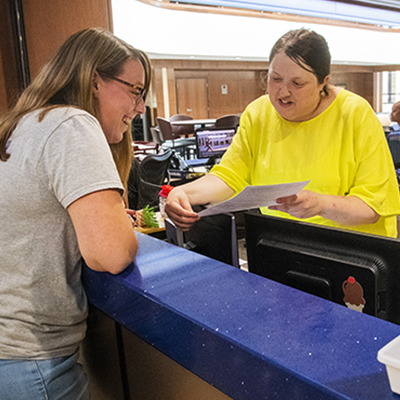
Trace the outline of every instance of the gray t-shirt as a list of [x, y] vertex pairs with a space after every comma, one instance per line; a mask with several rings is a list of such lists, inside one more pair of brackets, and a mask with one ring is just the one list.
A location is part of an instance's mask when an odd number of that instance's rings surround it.
[[37, 112], [30, 113], [21, 119], [8, 144], [9, 160], [0, 163], [0, 358], [44, 358], [70, 355], [76, 350], [84, 336], [86, 328], [87, 302], [81, 282], [82, 262], [73, 225], [66, 208], [74, 201], [85, 195], [99, 190], [112, 188], [124, 191], [108, 144], [98, 121], [87, 112], [70, 107], [52, 109], [39, 124]]

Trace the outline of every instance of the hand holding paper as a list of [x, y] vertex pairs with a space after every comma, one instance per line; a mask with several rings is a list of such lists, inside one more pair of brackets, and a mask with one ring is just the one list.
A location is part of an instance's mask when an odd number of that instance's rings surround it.
[[285, 184], [281, 184], [261, 186], [248, 186], [237, 195], [230, 199], [221, 203], [211, 206], [206, 209], [199, 212], [198, 215], [203, 216], [225, 213], [270, 206], [277, 205], [276, 199], [297, 194], [301, 190], [307, 185], [309, 181], [305, 181], [301, 182], [297, 182]]

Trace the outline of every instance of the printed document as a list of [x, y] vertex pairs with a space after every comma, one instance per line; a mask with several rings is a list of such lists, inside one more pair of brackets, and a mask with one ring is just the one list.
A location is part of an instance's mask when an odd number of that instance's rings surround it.
[[245, 210], [276, 205], [276, 199], [296, 194], [306, 186], [310, 181], [304, 181], [302, 182], [298, 182], [283, 184], [260, 186], [246, 186], [238, 195], [218, 204], [209, 206], [197, 214], [200, 216], [206, 216], [218, 214]]

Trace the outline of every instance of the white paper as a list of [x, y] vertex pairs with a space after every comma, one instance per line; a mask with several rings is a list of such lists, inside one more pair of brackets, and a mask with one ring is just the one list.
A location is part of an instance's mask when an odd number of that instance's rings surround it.
[[276, 205], [276, 199], [296, 194], [306, 186], [310, 181], [304, 181], [302, 182], [298, 182], [283, 184], [260, 186], [247, 186], [236, 196], [224, 202], [212, 205], [198, 213], [199, 216], [205, 216], [251, 209]]

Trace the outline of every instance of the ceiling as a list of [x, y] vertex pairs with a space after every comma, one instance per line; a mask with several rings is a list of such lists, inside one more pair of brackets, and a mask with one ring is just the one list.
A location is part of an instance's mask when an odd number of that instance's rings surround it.
[[[179, 4], [164, 0], [112, 0], [114, 27], [115, 34], [134, 46], [147, 52], [151, 58], [226, 60], [250, 60], [261, 61], [268, 60], [268, 54], [276, 40], [289, 30], [304, 27], [312, 29], [324, 36], [329, 44], [333, 63], [340, 64], [379, 65], [400, 65], [400, 53], [397, 45], [400, 41], [400, 1], [394, 0], [368, 1], [294, 0], [194, 0]], [[355, 21], [355, 17], [364, 18], [363, 22]]]
[[366, 0], [354, 1], [312, 0], [249, 0], [185, 0], [184, 4], [195, 4], [205, 6], [222, 7], [226, 7], [249, 10], [272, 12], [299, 15], [320, 18], [326, 18], [335, 20], [356, 22], [390, 27], [391, 28], [396, 28], [400, 27], [400, 2], [397, 0], [387, 1], [370, 1]]

